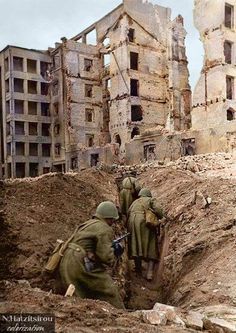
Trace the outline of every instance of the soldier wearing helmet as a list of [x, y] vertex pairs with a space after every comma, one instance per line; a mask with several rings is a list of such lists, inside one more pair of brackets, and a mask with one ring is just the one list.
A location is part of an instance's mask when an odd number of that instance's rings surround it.
[[84, 298], [98, 299], [109, 302], [109, 303], [118, 308], [124, 308], [124, 306], [116, 286], [115, 286], [111, 277], [106, 271], [105, 267], [112, 265], [117, 254], [112, 247], [113, 233], [111, 226], [119, 217], [116, 206], [112, 202], [106, 201], [99, 204], [93, 218], [80, 225], [79, 229], [72, 240], [69, 244], [60, 263], [60, 273], [63, 283], [66, 288], [72, 283], [75, 287], [75, 295]]
[[129, 177], [125, 177], [122, 182], [122, 189], [120, 192], [120, 202], [121, 212], [123, 216], [123, 218], [125, 221], [128, 215], [128, 210], [130, 206], [133, 202], [135, 200], [138, 198], [138, 194], [141, 188], [139, 184], [138, 183], [136, 178], [132, 176], [127, 176]]
[[139, 199], [135, 200], [132, 204], [129, 209], [128, 222], [128, 230], [131, 235], [128, 244], [129, 258], [134, 260], [135, 264], [135, 269], [138, 274], [141, 274], [142, 270], [142, 260], [147, 261], [147, 272], [146, 277], [148, 281], [153, 279], [154, 266], [157, 261], [158, 263], [159, 257], [157, 235], [156, 229], [151, 228], [147, 226], [146, 221], [146, 212], [149, 208], [160, 220], [163, 216], [162, 209], [158, 206], [149, 189], [144, 188], [139, 191]]

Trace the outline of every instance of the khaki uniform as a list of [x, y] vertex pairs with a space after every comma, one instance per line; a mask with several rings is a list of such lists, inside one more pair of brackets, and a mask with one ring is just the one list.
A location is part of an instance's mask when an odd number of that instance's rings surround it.
[[134, 201], [129, 210], [128, 226], [128, 230], [131, 234], [128, 244], [129, 256], [130, 259], [134, 259], [138, 257], [147, 261], [151, 260], [158, 261], [159, 259], [157, 236], [156, 230], [152, 230], [146, 226], [145, 215], [145, 209], [151, 208], [158, 218], [163, 218], [163, 213], [161, 208], [157, 206], [156, 200], [150, 197], [141, 197]]
[[120, 204], [122, 215], [128, 216], [128, 212], [129, 208], [133, 202], [133, 201], [137, 199], [137, 193], [139, 190], [137, 182], [137, 179], [133, 177], [125, 177], [122, 183], [122, 189], [120, 192]]
[[[80, 228], [66, 250], [60, 264], [60, 273], [63, 283], [66, 288], [72, 283], [75, 287], [75, 295], [84, 298], [98, 299], [109, 302], [109, 303], [118, 308], [125, 308], [119, 294], [118, 289], [114, 284], [112, 279], [109, 274], [105, 271], [105, 265], [111, 266], [114, 261], [114, 252], [112, 248], [113, 232], [112, 228], [103, 220], [98, 218], [94, 218], [81, 225]], [[86, 271], [84, 262], [84, 258], [86, 255], [91, 257], [92, 256], [94, 260], [94, 268], [89, 272]]]

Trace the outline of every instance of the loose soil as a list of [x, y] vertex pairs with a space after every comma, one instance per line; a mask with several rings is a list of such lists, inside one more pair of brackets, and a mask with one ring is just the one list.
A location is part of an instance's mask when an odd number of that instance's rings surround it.
[[[0, 221], [3, 231], [0, 237], [0, 268], [1, 312], [19, 312], [20, 308], [27, 312], [52, 312], [56, 314], [57, 332], [113, 332], [192, 332], [194, 331], [166, 327], [160, 328], [145, 324], [134, 313], [115, 309], [107, 303], [91, 300], [69, 299], [59, 295], [60, 287], [57, 276], [49, 276], [42, 271], [46, 261], [58, 238], [65, 240], [69, 237], [78, 223], [82, 223], [92, 215], [98, 203], [104, 200], [109, 200], [118, 203], [117, 188], [114, 175], [93, 169], [76, 174], [51, 174], [35, 179], [8, 181], [0, 184], [1, 197], [0, 206]], [[140, 182], [151, 190], [166, 213], [166, 223], [161, 232], [161, 259], [156, 271], [156, 277], [152, 283], [148, 283], [144, 278], [134, 274], [132, 262], [128, 265], [126, 256], [118, 266], [114, 278], [124, 296], [126, 290], [126, 306], [131, 309], [151, 309], [155, 302], [169, 303], [186, 309], [220, 303], [236, 305], [236, 261], [235, 252], [236, 212], [235, 208], [236, 180], [200, 176], [188, 171], [175, 170], [171, 168], [151, 168], [139, 175]], [[117, 235], [125, 231], [121, 224], [114, 229]], [[206, 197], [211, 197], [211, 203], [206, 205]], [[145, 274], [145, 265], [142, 266]], [[128, 273], [125, 269], [129, 266]]]

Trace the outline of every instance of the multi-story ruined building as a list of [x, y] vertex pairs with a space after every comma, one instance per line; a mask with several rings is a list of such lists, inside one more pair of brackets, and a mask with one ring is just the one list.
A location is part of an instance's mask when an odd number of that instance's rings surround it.
[[34, 176], [44, 173], [49, 172], [51, 165], [51, 147], [50, 124], [51, 123], [49, 105], [50, 107], [50, 99], [48, 95], [49, 84], [47, 74], [50, 61], [49, 55], [43, 52], [11, 46], [7, 46], [0, 54], [0, 90], [1, 154], [2, 174], [6, 177], [17, 177]]
[[[139, 160], [149, 153], [160, 155], [155, 143], [156, 133], [160, 139], [163, 130], [174, 132], [189, 129], [190, 125], [191, 93], [188, 81], [189, 76], [185, 51], [185, 38], [186, 34], [181, 15], [171, 21], [171, 9], [140, 0], [124, 0], [122, 4], [104, 17], [71, 39], [62, 38], [61, 43], [56, 43], [55, 47], [43, 52], [13, 47], [8, 47], [2, 51], [0, 56], [1, 80], [1, 90], [2, 162], [6, 177], [33, 176], [51, 170], [65, 171], [86, 166], [95, 165], [99, 161], [111, 163], [125, 159], [131, 163], [133, 157]], [[139, 148], [134, 151], [132, 143]], [[52, 63], [49, 72], [47, 63]], [[50, 118], [48, 109], [50, 102]]]
[[[175, 20], [171, 22], [171, 10], [163, 7], [139, 0], [128, 1], [124, 0], [123, 3], [103, 18], [70, 40], [63, 39], [51, 53], [54, 65], [53, 74], [53, 86], [52, 109], [57, 109], [54, 113], [53, 121], [56, 125], [56, 130], [61, 127], [61, 131], [53, 140], [53, 144], [64, 149], [60, 153], [59, 164], [64, 162], [66, 170], [76, 165], [75, 158], [79, 157], [79, 165], [93, 165], [99, 160], [109, 159], [112, 163], [112, 156], [121, 158], [126, 156], [126, 145], [137, 135], [141, 136], [156, 129], [166, 129], [178, 131], [188, 129], [190, 125], [191, 93], [188, 81], [187, 61], [185, 51], [185, 33], [182, 16], [178, 16]], [[114, 148], [113, 154], [105, 148], [101, 149], [107, 144], [118, 144], [118, 151]], [[142, 146], [141, 158], [146, 148]]]
[[193, 132], [196, 138], [196, 148], [198, 153], [202, 153], [220, 151], [231, 151], [236, 145], [236, 91], [235, 87], [236, 69], [235, 46], [236, 34], [235, 30], [236, 24], [236, 0], [230, 0], [224, 1], [220, 0], [195, 0], [194, 20], [204, 46], [205, 54], [204, 59], [204, 63], [200, 78], [196, 86], [193, 97], [192, 126]]

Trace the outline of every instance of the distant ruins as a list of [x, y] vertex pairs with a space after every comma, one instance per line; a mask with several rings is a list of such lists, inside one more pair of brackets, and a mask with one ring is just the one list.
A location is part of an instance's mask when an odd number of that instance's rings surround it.
[[234, 11], [236, 0], [226, 2], [219, 0], [196, 0], [194, 13], [196, 26], [200, 33], [206, 52], [204, 66], [193, 96], [193, 110], [189, 80], [188, 64], [185, 49], [185, 39], [186, 33], [181, 15], [171, 21], [171, 9], [140, 0], [123, 0], [122, 4], [104, 17], [71, 39], [62, 38], [60, 43], [46, 51], [31, 50], [9, 45], [0, 54], [0, 87], [1, 161], [0, 176], [7, 178], [35, 176], [52, 171], [62, 171], [77, 170], [102, 163], [110, 165], [115, 164], [133, 164], [155, 159], [159, 160], [172, 159], [189, 154], [229, 150], [236, 142], [236, 128], [234, 124], [236, 106], [234, 88], [234, 36], [235, 16]]

